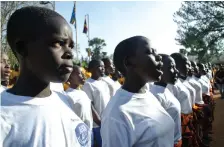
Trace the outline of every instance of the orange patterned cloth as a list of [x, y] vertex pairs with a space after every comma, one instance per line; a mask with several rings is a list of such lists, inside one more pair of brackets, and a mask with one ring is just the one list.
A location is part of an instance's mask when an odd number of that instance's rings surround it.
[[118, 80], [121, 85], [125, 84], [124, 83], [124, 79], [125, 81], [124, 77], [120, 78]]
[[182, 129], [182, 134], [188, 133], [192, 133], [192, 132], [188, 126], [189, 122], [193, 119], [193, 114], [192, 113], [190, 114], [181, 114], [181, 121], [182, 119], [181, 123]]
[[63, 82], [64, 91], [65, 91], [70, 87], [68, 82], [64, 83]]

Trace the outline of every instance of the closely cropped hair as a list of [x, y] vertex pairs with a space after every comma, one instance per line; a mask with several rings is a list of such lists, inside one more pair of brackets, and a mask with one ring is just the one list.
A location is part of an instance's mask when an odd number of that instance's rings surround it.
[[185, 56], [180, 53], [174, 53], [170, 55], [173, 59], [174, 59], [177, 66], [184, 61], [182, 60], [185, 60]]
[[7, 26], [7, 40], [14, 53], [15, 53], [15, 46], [18, 42], [20, 39], [25, 40], [30, 40], [35, 39], [39, 37], [43, 37], [41, 35], [42, 32], [41, 29], [47, 27], [48, 23], [50, 18], [55, 17], [60, 17], [64, 19], [61, 15], [54, 11], [46, 8], [40, 7], [28, 6], [30, 7], [24, 7], [15, 11], [11, 16], [9, 19]]
[[101, 61], [102, 60], [94, 60], [96, 59], [92, 60], [89, 62], [88, 68], [88, 72], [89, 71], [99, 65], [100, 65]]
[[136, 50], [139, 48], [140, 44], [139, 46], [139, 41], [143, 39], [147, 39], [146, 37], [140, 36], [135, 36], [130, 38], [129, 38], [122, 41], [117, 45], [114, 52], [113, 61], [116, 68], [116, 69], [122, 73], [122, 75], [126, 76], [126, 72], [125, 68], [124, 61], [127, 57], [135, 56]]

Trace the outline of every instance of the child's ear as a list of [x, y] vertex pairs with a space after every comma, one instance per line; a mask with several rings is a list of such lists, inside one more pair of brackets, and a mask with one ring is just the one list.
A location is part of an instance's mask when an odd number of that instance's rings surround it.
[[18, 53], [24, 58], [26, 57], [28, 53], [27, 50], [26, 46], [24, 41], [17, 41], [16, 44], [16, 48]]

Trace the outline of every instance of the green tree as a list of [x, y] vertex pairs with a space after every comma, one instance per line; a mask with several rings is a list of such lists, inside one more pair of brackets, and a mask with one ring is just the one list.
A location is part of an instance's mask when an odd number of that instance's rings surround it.
[[27, 6], [31, 6], [33, 5], [43, 7], [51, 7], [48, 5], [43, 5], [36, 1], [1, 1], [1, 51], [6, 52], [8, 54], [10, 61], [11, 64], [13, 65], [18, 64], [18, 62], [16, 58], [10, 49], [9, 45], [8, 45], [6, 37], [7, 23], [10, 17], [14, 11], [20, 8]]
[[94, 38], [93, 39], [89, 41], [89, 45], [92, 49], [92, 59], [101, 59], [103, 55], [102, 52], [103, 47], [107, 46], [106, 45], [105, 41], [104, 39], [96, 38], [98, 37]]
[[189, 49], [189, 55], [197, 55], [200, 62], [201, 61], [209, 61], [211, 58], [219, 56], [222, 51], [223, 53], [224, 23], [224, 1], [188, 1], [182, 3], [181, 7], [174, 15], [174, 20], [178, 26], [177, 36], [176, 40], [179, 44], [184, 46], [186, 50]]

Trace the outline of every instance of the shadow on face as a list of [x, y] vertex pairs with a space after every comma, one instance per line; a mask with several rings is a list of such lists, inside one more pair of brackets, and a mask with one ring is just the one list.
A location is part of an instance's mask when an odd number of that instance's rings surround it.
[[128, 70], [129, 73], [134, 73], [143, 80], [148, 82], [149, 81], [159, 81], [161, 77], [162, 73], [161, 69], [162, 65], [161, 58], [156, 52], [154, 48], [153, 50], [150, 45], [150, 43], [148, 39], [143, 37], [140, 37], [136, 39], [136, 43], [138, 43], [138, 48], [135, 49], [135, 56], [128, 58], [126, 62], [127, 63], [126, 66]]
[[73, 69], [73, 65], [72, 60], [73, 56], [72, 54], [72, 50], [74, 46], [72, 31], [69, 25], [63, 18], [58, 16], [58, 17], [49, 18], [48, 23], [40, 28], [39, 33], [36, 40], [31, 40], [33, 41], [26, 42], [25, 48], [27, 48], [27, 56], [24, 56], [25, 64], [29, 70], [41, 79], [47, 82], [63, 82], [67, 81]]
[[176, 80], [177, 82], [178, 74], [178, 70], [176, 69], [176, 65], [174, 59], [171, 57], [167, 55], [168, 56], [162, 56], [163, 60], [162, 58], [163, 64], [163, 69], [162, 67], [163, 74], [161, 79], [161, 83], [162, 82], [169, 84], [175, 84]]

